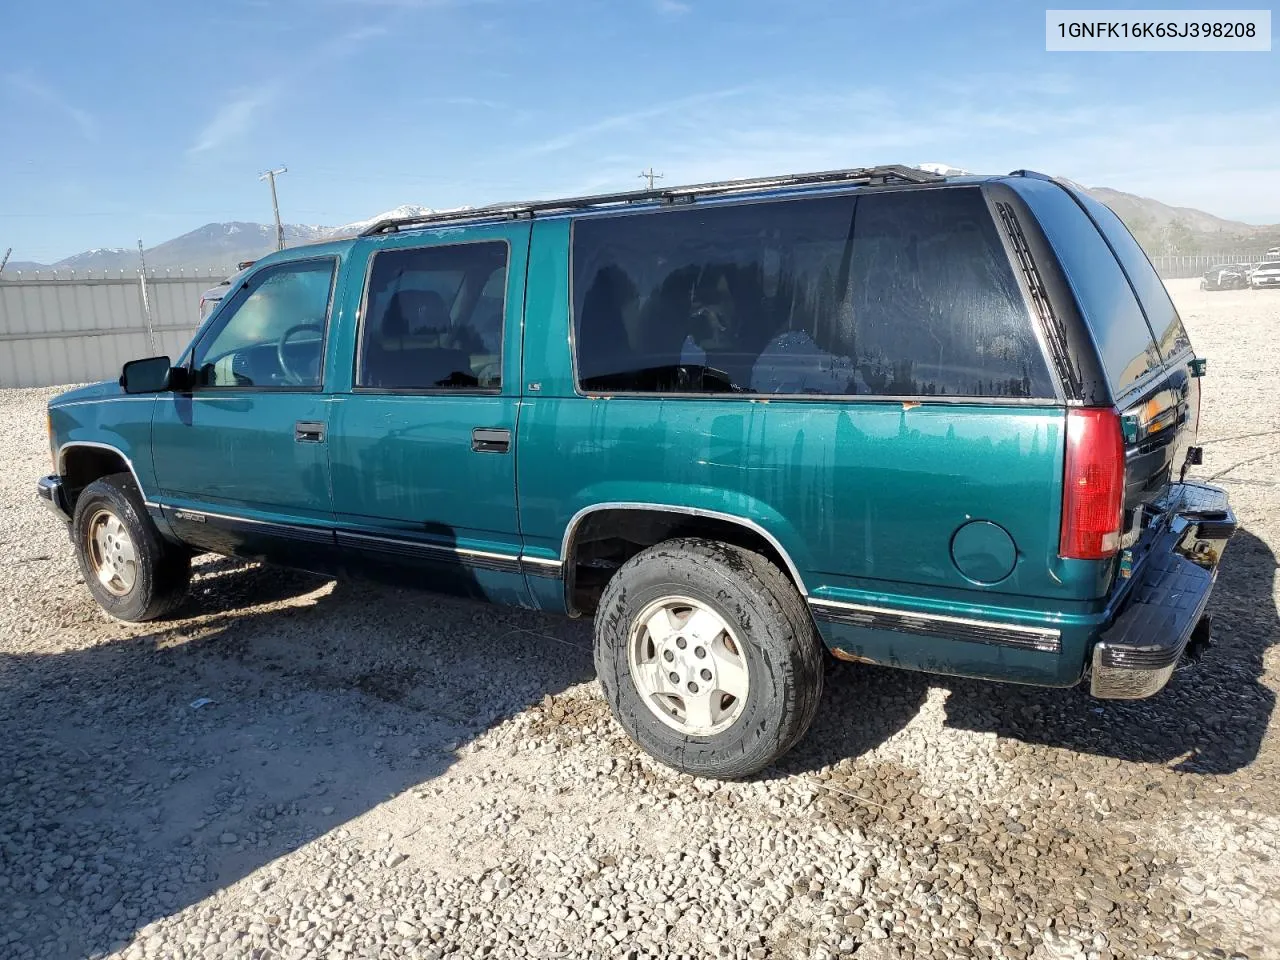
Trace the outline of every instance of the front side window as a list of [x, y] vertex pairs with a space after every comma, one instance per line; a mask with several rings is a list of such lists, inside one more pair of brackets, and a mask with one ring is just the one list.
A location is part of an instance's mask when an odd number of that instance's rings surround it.
[[573, 279], [576, 362], [580, 388], [586, 391], [972, 397], [1053, 397], [1052, 384], [1017, 283], [979, 189], [954, 189], [870, 194], [744, 204], [655, 214], [581, 220], [574, 224]]
[[274, 265], [261, 269], [227, 296], [231, 299], [195, 346], [192, 365], [197, 388], [254, 387], [317, 387], [321, 384], [323, 347], [336, 261], [330, 258]]
[[390, 390], [500, 389], [508, 248], [504, 242], [483, 242], [448, 246], [386, 250], [375, 253], [366, 296], [356, 383], [360, 387]]

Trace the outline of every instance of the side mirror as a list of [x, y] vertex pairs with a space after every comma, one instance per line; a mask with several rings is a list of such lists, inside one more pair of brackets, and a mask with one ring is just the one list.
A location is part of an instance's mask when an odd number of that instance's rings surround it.
[[166, 356], [129, 361], [124, 365], [119, 383], [127, 394], [157, 393], [171, 389], [172, 369], [170, 358]]

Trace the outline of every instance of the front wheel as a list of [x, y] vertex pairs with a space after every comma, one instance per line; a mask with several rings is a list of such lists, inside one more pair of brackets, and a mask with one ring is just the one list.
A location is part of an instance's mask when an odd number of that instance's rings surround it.
[[596, 615], [595, 662], [605, 695], [617, 719], [641, 747], [665, 764], [694, 775], [731, 779], [754, 774], [789, 750], [806, 732], [815, 714], [822, 687], [823, 654], [804, 599], [781, 571], [762, 555], [713, 540], [681, 539], [664, 542], [639, 553], [621, 567], [606, 587]]
[[82, 575], [93, 597], [106, 612], [120, 620], [137, 622], [155, 619], [173, 611], [185, 597], [191, 574], [191, 553], [164, 540], [145, 510], [142, 496], [130, 473], [107, 476], [88, 485], [77, 498], [72, 526], [72, 534]]

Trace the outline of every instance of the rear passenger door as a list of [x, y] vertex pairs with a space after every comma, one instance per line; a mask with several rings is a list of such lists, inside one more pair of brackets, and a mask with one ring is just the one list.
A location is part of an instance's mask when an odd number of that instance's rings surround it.
[[426, 588], [509, 603], [528, 603], [519, 557], [521, 544], [516, 507], [514, 436], [518, 411], [520, 340], [529, 228], [527, 224], [443, 229], [362, 241], [353, 254], [355, 267], [367, 278], [357, 320], [355, 361], [349, 388], [335, 397], [330, 429], [330, 459], [338, 544], [354, 573], [363, 568]]

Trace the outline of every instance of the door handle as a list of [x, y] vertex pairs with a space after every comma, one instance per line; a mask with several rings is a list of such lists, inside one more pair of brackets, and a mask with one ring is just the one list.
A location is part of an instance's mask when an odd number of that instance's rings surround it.
[[510, 448], [511, 433], [509, 429], [501, 428], [475, 428], [472, 432], [472, 448], [473, 452], [505, 453], [509, 452]]
[[295, 426], [295, 442], [301, 442], [322, 443], [325, 438], [325, 426], [323, 422], [307, 421], [296, 421]]

